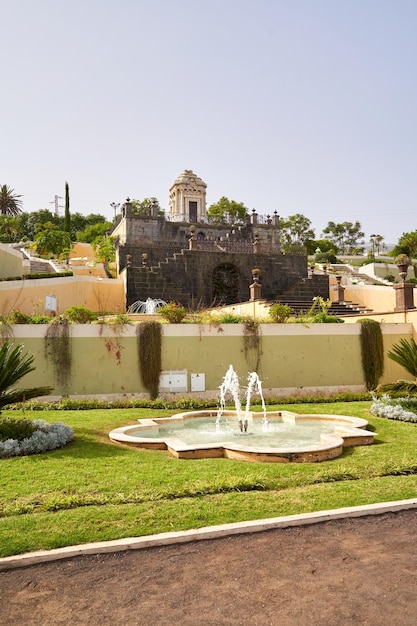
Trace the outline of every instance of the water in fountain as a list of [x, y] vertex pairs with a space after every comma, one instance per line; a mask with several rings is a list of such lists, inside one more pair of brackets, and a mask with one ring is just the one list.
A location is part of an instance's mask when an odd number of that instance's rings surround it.
[[263, 417], [262, 424], [265, 430], [268, 423], [266, 415], [266, 408], [262, 391], [262, 384], [257, 373], [253, 372], [249, 374], [247, 391], [246, 392], [246, 403], [244, 419], [242, 419], [241, 403], [239, 395], [240, 391], [239, 380], [237, 375], [231, 364], [226, 374], [220, 387], [220, 393], [219, 408], [216, 421], [216, 429], [219, 430], [221, 417], [225, 409], [227, 392], [231, 395], [235, 404], [235, 408], [237, 415], [239, 427], [241, 432], [247, 432], [248, 428], [250, 408], [250, 400], [255, 388], [260, 395], [263, 411]]
[[246, 392], [246, 399], [245, 422], [246, 425], [245, 432], [247, 429], [248, 420], [250, 408], [250, 400], [253, 392], [255, 388], [256, 388], [261, 400], [262, 407], [263, 411], [263, 415], [262, 424], [264, 430], [267, 430], [268, 422], [266, 412], [266, 407], [263, 395], [262, 388], [262, 383], [259, 378], [258, 374], [255, 371], [249, 374], [247, 391]]
[[146, 301], [137, 301], [129, 306], [128, 312], [133, 313], [146, 314], [150, 315], [156, 313], [158, 308], [167, 304], [166, 302], [161, 299], [153, 299], [148, 297]]
[[221, 417], [226, 407], [226, 399], [227, 393], [230, 393], [234, 401], [240, 429], [242, 430], [241, 405], [239, 394], [239, 390], [240, 390], [238, 377], [231, 364], [228, 370], [219, 389], [220, 389], [219, 408], [216, 421], [216, 429], [219, 430]]

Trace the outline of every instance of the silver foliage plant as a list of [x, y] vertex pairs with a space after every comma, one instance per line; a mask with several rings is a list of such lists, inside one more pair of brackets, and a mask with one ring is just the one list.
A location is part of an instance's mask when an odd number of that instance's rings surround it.
[[373, 397], [373, 402], [370, 409], [372, 414], [378, 417], [402, 421], [417, 423], [417, 399], [413, 400], [409, 398], [397, 398], [393, 399], [389, 395], [385, 394], [381, 398]]
[[36, 428], [31, 437], [19, 441], [14, 439], [9, 439], [5, 441], [0, 441], [0, 458], [6, 458], [18, 456], [38, 454], [66, 446], [73, 438], [73, 429], [61, 422], [50, 424], [43, 420], [33, 420], [33, 423]]

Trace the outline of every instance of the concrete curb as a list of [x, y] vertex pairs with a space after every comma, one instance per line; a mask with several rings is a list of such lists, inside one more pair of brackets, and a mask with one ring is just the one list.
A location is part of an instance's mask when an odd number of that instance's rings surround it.
[[127, 538], [102, 542], [97, 542], [44, 551], [39, 551], [0, 559], [0, 571], [29, 566], [46, 562], [71, 558], [77, 556], [93, 554], [109, 553], [191, 542], [199, 540], [215, 539], [238, 534], [244, 534], [294, 526], [298, 526], [340, 519], [382, 514], [417, 508], [417, 498], [405, 500], [380, 503], [302, 514], [212, 526], [189, 530], [164, 533], [134, 538]]

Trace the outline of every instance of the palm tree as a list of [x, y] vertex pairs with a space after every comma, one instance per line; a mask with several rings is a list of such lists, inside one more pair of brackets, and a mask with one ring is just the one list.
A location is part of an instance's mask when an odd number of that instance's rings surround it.
[[400, 339], [400, 343], [393, 346], [392, 351], [388, 352], [388, 357], [400, 365], [417, 380], [417, 345], [414, 339], [412, 338], [408, 341], [404, 339]]
[[0, 349], [0, 409], [7, 405], [27, 400], [36, 397], [49, 394], [53, 389], [47, 386], [22, 389], [17, 389], [13, 387], [18, 380], [36, 368], [32, 365], [34, 357], [27, 353], [23, 353], [23, 345], [13, 347], [13, 343], [5, 342]]
[[15, 216], [22, 212], [22, 201], [19, 199], [23, 196], [13, 193], [15, 191], [6, 185], [0, 185], [0, 214], [6, 215]]

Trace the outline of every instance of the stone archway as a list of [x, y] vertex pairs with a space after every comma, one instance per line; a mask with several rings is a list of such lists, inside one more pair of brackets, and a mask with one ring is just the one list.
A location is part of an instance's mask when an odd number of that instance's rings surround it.
[[221, 264], [214, 269], [212, 281], [212, 286], [213, 300], [216, 305], [223, 304], [221, 305], [233, 304], [239, 301], [239, 276], [237, 268], [233, 265], [228, 263]]

